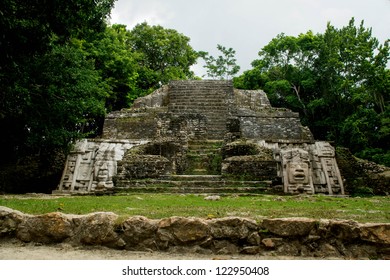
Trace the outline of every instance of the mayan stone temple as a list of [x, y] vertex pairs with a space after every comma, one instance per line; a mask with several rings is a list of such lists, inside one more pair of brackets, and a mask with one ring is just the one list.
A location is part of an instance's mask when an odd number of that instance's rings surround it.
[[196, 80], [192, 81], [173, 81], [149, 95], [136, 100], [132, 108], [110, 113], [105, 120], [102, 138], [80, 140], [68, 156], [62, 177], [56, 193], [86, 194], [90, 193], [137, 192], [206, 193], [255, 193], [274, 192], [340, 195], [344, 194], [343, 183], [335, 157], [335, 149], [327, 142], [314, 140], [308, 128], [301, 125], [298, 114], [286, 109], [272, 107], [265, 93], [260, 90], [251, 91], [234, 89], [231, 81]]

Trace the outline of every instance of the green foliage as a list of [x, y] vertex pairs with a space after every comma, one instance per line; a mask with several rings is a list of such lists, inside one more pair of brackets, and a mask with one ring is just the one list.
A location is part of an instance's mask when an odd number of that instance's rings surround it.
[[123, 25], [106, 26], [106, 21], [115, 0], [86, 0], [52, 1], [34, 0], [29, 2], [14, 0], [6, 0], [1, 3], [0, 35], [2, 39], [0, 59], [0, 82], [1, 86], [0, 105], [0, 131], [7, 131], [7, 136], [0, 139], [0, 145], [4, 150], [4, 163], [12, 159], [16, 161], [23, 156], [59, 148], [66, 150], [72, 141], [85, 136], [98, 134], [106, 111], [117, 110], [130, 106], [133, 100], [152, 91], [172, 79], [185, 79], [193, 77], [190, 67], [197, 60], [197, 54], [189, 44], [189, 38], [171, 29], [165, 29], [160, 26], [150, 26], [146, 23], [139, 24], [131, 32]]
[[271, 103], [278, 107], [286, 107], [299, 112], [303, 123], [309, 127], [317, 139], [330, 140], [347, 147], [353, 152], [377, 162], [386, 163], [386, 157], [379, 154], [368, 156], [366, 151], [381, 151], [385, 155], [389, 152], [390, 131], [389, 126], [390, 76], [387, 67], [389, 59], [389, 40], [380, 46], [378, 39], [372, 37], [372, 30], [364, 27], [364, 21], [357, 27], [353, 17], [347, 26], [337, 29], [329, 23], [324, 34], [314, 34], [310, 31], [296, 37], [280, 34], [259, 52], [260, 58], [252, 63], [253, 68], [234, 80], [236, 87], [247, 89], [263, 89], [268, 93]]
[[57, 160], [57, 155], [64, 155], [73, 140], [95, 133], [105, 112], [104, 105], [107, 87], [101, 76], [95, 69], [94, 61], [89, 58], [77, 42], [77, 38], [87, 39], [103, 31], [106, 26], [106, 21], [115, 0], [84, 0], [54, 1], [34, 0], [30, 1], [6, 0], [0, 2], [0, 130], [2, 134], [0, 141], [1, 156], [0, 163], [1, 176], [0, 187], [1, 191], [14, 192], [29, 192], [33, 191], [48, 192], [58, 183], [60, 172], [59, 166], [63, 166], [63, 159]]
[[105, 93], [100, 75], [94, 69], [94, 64], [86, 59], [81, 50], [69, 45], [55, 46], [52, 51], [38, 58], [32, 66], [32, 74], [30, 77], [28, 88], [30, 94], [29, 103], [22, 114], [29, 116], [25, 121], [28, 131], [28, 135], [26, 143], [32, 147], [41, 147], [41, 149], [50, 149], [56, 147], [60, 147], [80, 137], [85, 137], [96, 129], [95, 119], [104, 116], [104, 101]]
[[106, 28], [104, 32], [96, 34], [92, 40], [73, 40], [82, 47], [89, 59], [93, 59], [96, 68], [105, 83], [107, 95], [105, 107], [107, 111], [118, 110], [129, 106], [133, 100], [137, 97], [136, 90], [136, 83], [138, 78], [136, 56], [131, 50], [130, 41], [130, 34], [125, 25], [114, 25]]
[[390, 166], [390, 151], [388, 150], [383, 149], [379, 148], [366, 148], [356, 153], [357, 157], [366, 159], [372, 161], [376, 162], [383, 165]]
[[[130, 31], [123, 25], [108, 26], [106, 22], [115, 0], [84, 0], [54, 1], [34, 0], [30, 1], [12, 0], [5, 0], [0, 3], [0, 108], [0, 131], [4, 132], [0, 140], [1, 153], [0, 166], [7, 170], [7, 176], [21, 177], [19, 181], [5, 180], [10, 183], [0, 184], [0, 189], [8, 191], [20, 191], [24, 189], [23, 184], [39, 189], [32, 183], [32, 178], [41, 178], [40, 174], [53, 174], [58, 172], [54, 167], [46, 164], [57, 153], [66, 153], [73, 142], [80, 138], [98, 135], [101, 131], [105, 113], [111, 111], [129, 107], [135, 98], [147, 94], [172, 79], [185, 79], [194, 77], [189, 67], [197, 60], [197, 54], [189, 44], [189, 38], [171, 29], [165, 29], [160, 26], [150, 26], [146, 23], [140, 24]], [[28, 161], [33, 154], [34, 161]], [[29, 170], [28, 174], [22, 170]], [[16, 171], [22, 174], [15, 175]]]
[[138, 67], [138, 73], [139, 77], [136, 82], [138, 89], [146, 95], [163, 84], [167, 83], [171, 80], [177, 80], [193, 78], [195, 74], [190, 70], [190, 66], [196, 62], [197, 54], [189, 44], [190, 39], [177, 31], [172, 29], [166, 29], [161, 26], [150, 26], [145, 22], [135, 26], [130, 32], [130, 50], [134, 53]]
[[81, 40], [73, 40], [82, 47], [88, 58], [95, 60], [95, 67], [99, 72], [105, 83], [108, 96], [106, 99], [106, 111], [117, 110], [130, 106], [135, 99], [150, 93], [156, 89], [172, 80], [193, 78], [194, 74], [189, 67], [195, 63], [197, 57], [196, 53], [189, 44], [189, 38], [171, 29], [166, 29], [161, 26], [151, 26], [146, 23], [136, 25], [132, 30], [127, 30], [125, 25], [115, 25], [107, 27], [104, 32], [96, 34], [93, 38], [85, 38]]
[[214, 79], [228, 80], [229, 79], [236, 74], [237, 74], [241, 67], [236, 64], [235, 54], [235, 50], [231, 48], [227, 49], [227, 48], [223, 46], [218, 44], [217, 49], [223, 54], [216, 58], [203, 51], [199, 52], [199, 56], [205, 60], [206, 64], [204, 67], [207, 69], [207, 75]]
[[52, 1], [34, 0], [29, 2], [16, 0], [7, 0], [2, 2], [0, 27], [2, 41], [0, 55], [1, 66], [0, 71], [1, 97], [0, 112], [0, 130], [8, 133], [0, 141], [0, 145], [4, 156], [2, 161], [6, 161], [27, 155], [58, 148], [66, 149], [72, 139], [76, 139], [95, 129], [94, 121], [104, 113], [101, 101], [103, 97], [101, 78], [95, 71], [93, 65], [78, 47], [71, 44], [70, 39], [75, 36], [89, 36], [104, 29], [106, 19], [113, 5], [113, 0], [84, 1]]
[[221, 171], [222, 157], [220, 153], [216, 153], [209, 156], [209, 168], [208, 173], [210, 174], [214, 174], [218, 175], [221, 174]]

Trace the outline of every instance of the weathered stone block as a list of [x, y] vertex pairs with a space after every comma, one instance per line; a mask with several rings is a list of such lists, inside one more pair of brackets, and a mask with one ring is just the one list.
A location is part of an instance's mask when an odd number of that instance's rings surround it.
[[228, 255], [235, 254], [239, 253], [239, 247], [235, 244], [227, 240], [214, 240], [213, 243], [213, 250], [216, 254], [223, 255]]
[[120, 238], [115, 230], [116, 228], [116, 222], [118, 218], [116, 214], [108, 212], [99, 212], [86, 215], [73, 217], [72, 222], [77, 226], [74, 229], [74, 233], [72, 237], [72, 241], [78, 243], [89, 245], [104, 245], [108, 247], [121, 248], [125, 246], [125, 242]]
[[261, 225], [261, 227], [276, 235], [286, 237], [306, 236], [316, 227], [317, 221], [313, 219], [305, 218], [276, 218], [274, 219], [264, 219]]
[[73, 235], [73, 224], [72, 219], [68, 216], [61, 213], [49, 213], [49, 214], [34, 216], [26, 216], [20, 224], [19, 224], [17, 232], [17, 237], [21, 240], [27, 242], [31, 242], [31, 241], [43, 243], [56, 243], [61, 242]]
[[354, 221], [348, 220], [337, 220], [333, 221], [330, 221], [327, 227], [327, 232], [333, 236], [334, 236], [341, 240], [353, 240], [359, 238], [360, 234], [360, 228], [358, 223]]
[[360, 224], [359, 229], [360, 227], [360, 238], [363, 240], [375, 243], [389, 245], [390, 243], [390, 224], [376, 224], [368, 223], [366, 224]]
[[261, 240], [261, 243], [268, 249], [274, 249], [283, 244], [284, 242], [283, 238], [265, 238]]
[[226, 217], [228, 218], [223, 218], [212, 220], [210, 220], [206, 223], [209, 225], [210, 231], [213, 237], [213, 238], [220, 239], [241, 240], [246, 239], [251, 236], [251, 234], [257, 231], [258, 226], [256, 222], [252, 220], [236, 217]]
[[125, 241], [126, 245], [126, 249], [130, 250], [135, 249], [155, 248], [154, 242], [156, 235], [158, 227], [158, 221], [145, 218], [141, 216], [135, 216], [130, 218], [123, 222], [120, 228], [121, 234], [120, 233], [121, 238]]
[[0, 237], [5, 236], [14, 236], [17, 231], [18, 228], [20, 223], [22, 223], [24, 216], [23, 212], [18, 211], [2, 206], [0, 206]]
[[168, 173], [170, 166], [170, 161], [166, 158], [161, 156], [153, 155], [131, 155], [126, 157], [118, 163], [118, 173], [117, 177], [123, 180], [130, 179], [155, 178]]
[[235, 178], [246, 180], [274, 180], [277, 176], [277, 162], [273, 160], [269, 161], [265, 160], [262, 156], [258, 155], [252, 156], [236, 156], [225, 159], [222, 163], [222, 169], [221, 171], [224, 176], [237, 177]]
[[168, 241], [174, 244], [187, 244], [198, 243], [202, 242], [210, 236], [208, 225], [203, 220], [196, 218], [191, 218], [173, 217], [171, 218], [163, 219], [159, 222], [158, 227], [157, 236], [163, 241]]

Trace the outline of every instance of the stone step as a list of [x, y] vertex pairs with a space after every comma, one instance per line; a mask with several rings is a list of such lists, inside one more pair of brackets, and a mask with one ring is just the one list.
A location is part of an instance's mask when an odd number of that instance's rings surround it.
[[188, 105], [172, 105], [168, 107], [170, 113], [171, 112], [176, 112], [180, 111], [185, 110], [185, 112], [179, 112], [189, 114], [196, 112], [197, 113], [202, 113], [209, 116], [221, 116], [221, 117], [227, 114], [227, 112], [226, 108], [217, 106], [210, 105], [194, 106], [190, 104]]
[[205, 96], [199, 95], [201, 96], [196, 96], [196, 98], [188, 96], [176, 96], [173, 100], [171, 95], [171, 100], [170, 104], [195, 104], [200, 103], [200, 104], [209, 102], [213, 104], [218, 104], [225, 105], [225, 101], [224, 97], [220, 96], [209, 97], [204, 95]]
[[226, 132], [226, 130], [225, 129], [221, 130], [223, 129], [220, 130], [210, 131], [206, 134], [208, 134], [208, 138], [211, 139], [222, 139], [224, 136]]
[[272, 188], [271, 183], [267, 181], [263, 182], [264, 181], [180, 181], [158, 180], [134, 180], [130, 181], [120, 181], [118, 186], [114, 188], [114, 192], [141, 192], [174, 193], [178, 192], [183, 193], [256, 193], [263, 193]]
[[207, 133], [216, 133], [225, 132], [228, 130], [225, 127], [225, 125], [221, 125], [216, 124], [212, 125], [208, 125], [207, 128]]
[[[226, 107], [222, 106], [218, 106], [211, 104], [200, 105], [188, 104], [178, 105], [174, 104], [169, 106], [168, 107], [169, 111], [182, 110], [194, 111], [198, 111], [211, 114], [217, 112], [220, 114], [222, 113], [226, 113], [227, 111]], [[208, 111], [212, 109], [215, 111]], [[190, 113], [188, 112], [183, 112], [186, 113]]]
[[[201, 93], [211, 95], [221, 95], [225, 96], [227, 95], [226, 88], [212, 87], [203, 87], [197, 88], [193, 87], [195, 88], [170, 88], [170, 89], [169, 93], [173, 95], [196, 95], [197, 93]], [[211, 94], [210, 90], [213, 89], [212, 93]]]
[[159, 177], [161, 180], [174, 181], [209, 181], [207, 182], [214, 181], [222, 181], [223, 179], [224, 178], [220, 175], [163, 175]]
[[196, 145], [192, 146], [189, 145], [188, 148], [188, 152], [202, 152], [202, 151], [206, 153], [216, 153], [220, 152], [220, 151], [222, 147], [207, 146]]
[[[215, 171], [216, 167], [211, 167], [211, 160], [217, 156], [220, 152], [223, 141], [190, 141], [188, 147], [188, 151], [186, 155], [189, 162], [189, 167], [183, 174], [193, 174], [191, 175], [197, 174], [204, 175], [219, 174], [221, 170], [216, 170]], [[189, 177], [184, 180], [188, 180]]]
[[188, 143], [188, 148], [191, 149], [212, 149], [217, 150], [221, 148], [222, 147], [222, 143], [215, 142], [213, 143], [201, 143], [203, 142], [195, 143], [190, 143], [192, 142]]
[[169, 187], [169, 188], [162, 186], [150, 186], [148, 187], [142, 187], [120, 188], [115, 188], [113, 191], [118, 194], [123, 193], [168, 193], [173, 194], [171, 193], [194, 194], [217, 194], [221, 195], [230, 194], [242, 194], [240, 195], [246, 194], [250, 195], [257, 194], [262, 194], [267, 193], [273, 190], [270, 188], [251, 188], [245, 187], [237, 188], [233, 187], [211, 188], [202, 188], [180, 187]]
[[188, 148], [188, 152], [191, 153], [191, 152], [200, 153], [208, 154], [212, 153], [216, 153], [220, 152], [221, 148], [220, 147], [206, 146], [189, 146]]
[[197, 98], [196, 99], [191, 97], [185, 97], [181, 96], [183, 97], [178, 97], [172, 100], [172, 98], [170, 104], [175, 104], [179, 105], [184, 104], [184, 105], [189, 104], [209, 104], [222, 105], [226, 105], [225, 101], [224, 101], [223, 97], [219, 97], [217, 96], [213, 98], [210, 98], [206, 96], [200, 96]]
[[206, 97], [202, 97], [198, 99], [193, 99], [181, 97], [172, 100], [170, 104], [177, 105], [197, 104], [211, 104], [218, 105], [222, 106], [222, 105], [226, 106], [226, 105], [223, 100], [220, 99], [223, 97], [217, 97], [214, 99], [213, 99]]
[[199, 142], [193, 142], [191, 141], [193, 140], [189, 141], [188, 146], [192, 148], [204, 147], [205, 148], [214, 148], [218, 149], [222, 146], [222, 142], [221, 141], [211, 142], [202, 142], [202, 140], [199, 140]]
[[171, 103], [169, 106], [170, 109], [176, 108], [181, 109], [185, 108], [186, 109], [196, 108], [198, 109], [213, 108], [218, 109], [222, 111], [227, 111], [227, 109], [226, 105], [223, 104], [210, 102], [206, 103], [196, 103], [188, 102], [184, 102], [182, 103]]
[[[195, 168], [187, 172], [190, 174], [193, 175], [210, 175], [208, 170], [204, 168]], [[202, 167], [202, 165], [197, 166], [200, 167]], [[184, 172], [185, 174], [187, 173], [185, 172]]]
[[209, 102], [217, 104], [225, 104], [225, 97], [223, 96], [216, 96], [210, 97], [206, 95], [199, 95], [195, 97], [197, 98], [190, 96], [171, 96], [171, 103], [169, 104], [186, 103], [192, 103], [190, 104], [197, 103], [205, 103], [206, 101]]
[[211, 128], [210, 127], [220, 128], [224, 128], [225, 130], [226, 124], [225, 122], [215, 123], [211, 121], [211, 123], [210, 121], [207, 125], [207, 127]]
[[[179, 95], [195, 95], [200, 93], [204, 94], [213, 95], [220, 95], [227, 96], [226, 88], [222, 88], [212, 87], [208, 88], [204, 87], [202, 88], [171, 88], [169, 92], [170, 94]], [[211, 88], [214, 91], [210, 92]]]
[[201, 144], [210, 145], [219, 144], [221, 145], [225, 142], [221, 140], [215, 140], [207, 139], [205, 140], [191, 140], [189, 141], [189, 145], [193, 145], [192, 144], [196, 145]]
[[221, 147], [215, 147], [211, 145], [206, 146], [200, 145], [189, 145], [188, 147], [189, 151], [197, 151], [214, 152], [219, 152], [221, 149]]
[[200, 156], [204, 157], [207, 156], [212, 156], [221, 152], [221, 149], [219, 148], [205, 148], [200, 147], [198, 148], [189, 148], [187, 155], [191, 157]]
[[219, 134], [217, 134], [211, 135], [213, 134], [208, 134], [208, 138], [211, 139], [219, 139], [223, 138], [225, 134], [223, 133]]
[[[217, 178], [210, 178], [213, 180], [177, 180], [177, 177], [172, 177], [171, 180], [167, 179], [154, 179], [132, 180], [121, 180], [117, 182], [118, 187], [141, 186], [145, 186], [152, 185], [161, 184], [173, 187], [174, 186], [184, 186], [195, 187], [200, 186], [213, 188], [224, 187], [228, 186], [245, 187], [262, 187], [269, 186], [273, 183], [270, 181], [250, 181], [228, 180], [223, 179], [217, 180]], [[206, 176], [220, 176], [218, 175], [175, 175], [178, 176], [192, 176], [200, 178]]]
[[170, 100], [175, 103], [176, 102], [181, 101], [196, 102], [200, 101], [209, 100], [220, 103], [223, 102], [225, 102], [226, 98], [223, 98], [226, 96], [219, 94], [221, 95], [210, 95], [206, 93], [198, 93], [197, 95], [187, 94], [178, 94], [170, 95], [171, 99], [174, 98], [173, 100]]
[[220, 97], [216, 96], [215, 98], [210, 98], [206, 96], [200, 96], [199, 98], [195, 99], [194, 99], [190, 97], [179, 97], [171, 100], [170, 104], [184, 105], [189, 104], [213, 104], [215, 105], [226, 106], [226, 104], [224, 98], [225, 97], [219, 96]]
[[192, 149], [187, 152], [187, 156], [189, 159], [200, 158], [206, 158], [212, 156], [214, 156], [220, 152], [219, 150], [211, 149], [207, 150], [203, 149], [194, 150], [196, 149]]
[[226, 97], [224, 96], [215, 96], [211, 97], [206, 95], [199, 95], [195, 97], [189, 96], [170, 96], [171, 104], [182, 103], [205, 103], [206, 101], [209, 102], [216, 104], [225, 104]]
[[208, 125], [209, 127], [214, 125], [215, 126], [226, 126], [226, 120], [218, 120], [210, 119], [210, 117], [207, 123], [207, 127]]

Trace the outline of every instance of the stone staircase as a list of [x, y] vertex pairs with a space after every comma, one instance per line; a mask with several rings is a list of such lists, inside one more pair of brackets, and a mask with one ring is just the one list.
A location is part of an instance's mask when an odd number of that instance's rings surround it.
[[223, 139], [226, 132], [226, 124], [230, 99], [233, 97], [233, 87], [231, 83], [224, 81], [197, 81], [192, 81], [188, 83], [174, 82], [174, 81], [170, 83], [169, 95], [170, 101], [168, 108], [168, 111], [174, 114], [180, 115], [184, 112], [204, 115], [207, 119], [207, 139]]
[[120, 193], [126, 192], [131, 193], [193, 193], [216, 194], [230, 194], [234, 193], [241, 194], [252, 194], [268, 192], [272, 189], [272, 181], [249, 181], [227, 178], [221, 175], [221, 148], [223, 141], [215, 140], [195, 140], [189, 142], [187, 155], [188, 167], [181, 175], [163, 175], [158, 178], [154, 178], [122, 181], [116, 183], [115, 192]]
[[188, 143], [188, 148], [187, 157], [188, 167], [183, 174], [188, 175], [216, 175], [221, 174], [221, 147], [224, 141], [214, 140], [193, 140]]
[[197, 139], [188, 141], [188, 148], [186, 156], [187, 163], [187, 167], [181, 174], [169, 175], [165, 175], [155, 178], [124, 180], [115, 183], [115, 192], [148, 193], [194, 193], [215, 194], [246, 193], [251, 194], [267, 192], [272, 189], [272, 181], [248, 181], [228, 178], [221, 175], [221, 166], [222, 162], [221, 149], [224, 137], [227, 131], [226, 124], [230, 113], [229, 108], [234, 96], [232, 83], [227, 81], [188, 81], [184, 83], [181, 81], [170, 81], [168, 95], [169, 99], [168, 112], [173, 115], [178, 116], [184, 114], [197, 114], [205, 116], [207, 120], [206, 125], [206, 133]]
[[270, 181], [241, 181], [231, 180], [224, 178], [220, 175], [166, 175], [156, 179], [149, 179], [125, 181], [120, 182], [126, 187], [116, 187], [114, 192], [121, 193], [127, 192], [132, 193], [179, 193], [190, 194], [194, 193], [211, 194], [230, 194], [234, 193], [239, 194], [258, 194], [267, 192], [271, 190], [272, 182]]

